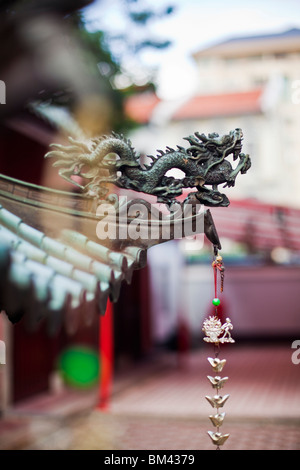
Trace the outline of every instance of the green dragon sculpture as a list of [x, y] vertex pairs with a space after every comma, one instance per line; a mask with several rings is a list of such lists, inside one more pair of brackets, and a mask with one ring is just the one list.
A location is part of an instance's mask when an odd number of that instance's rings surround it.
[[[196, 188], [197, 191], [188, 194], [186, 201], [197, 201], [206, 206], [229, 206], [229, 201], [226, 195], [219, 192], [218, 185], [222, 184], [229, 187], [234, 186], [236, 178], [239, 172], [243, 174], [247, 172], [251, 165], [251, 161], [249, 155], [241, 153], [243, 134], [241, 129], [236, 129], [222, 136], [216, 133], [205, 135], [197, 132], [185, 138], [190, 144], [187, 149], [178, 145], [176, 150], [167, 146], [165, 151], [159, 150], [157, 156], [146, 156], [150, 161], [150, 166], [141, 164], [141, 156], [136, 153], [129, 139], [115, 133], [110, 136], [105, 136], [91, 140], [90, 144], [68, 137], [71, 145], [51, 144], [52, 149], [44, 156], [58, 158], [54, 165], [60, 167], [59, 172], [60, 176], [79, 187], [86, 195], [104, 199], [108, 191], [107, 183], [111, 183], [121, 188], [129, 189], [157, 196], [157, 201], [171, 205], [182, 193], [184, 188]], [[173, 168], [177, 168], [183, 171], [185, 175], [182, 179], [167, 176], [167, 172]], [[231, 163], [226, 159], [229, 155], [233, 155], [233, 161], [239, 159], [237, 166], [233, 169]], [[74, 180], [74, 176], [87, 180], [86, 185]]]

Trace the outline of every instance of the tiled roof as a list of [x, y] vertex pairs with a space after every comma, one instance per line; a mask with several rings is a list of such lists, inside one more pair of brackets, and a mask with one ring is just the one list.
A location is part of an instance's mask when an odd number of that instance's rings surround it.
[[156, 94], [151, 92], [142, 93], [130, 96], [125, 103], [125, 111], [128, 117], [137, 122], [141, 124], [145, 124], [149, 121], [154, 110], [157, 105], [160, 101]]
[[[134, 269], [140, 269], [146, 265], [148, 247], [178, 237], [177, 224], [182, 228], [182, 219], [159, 213], [157, 221], [158, 236], [134, 240], [130, 238], [108, 239], [100, 240], [97, 235], [97, 225], [101, 219], [96, 212], [97, 205], [95, 200], [79, 194], [47, 188], [23, 182], [0, 174], [0, 310], [4, 310], [12, 322], [18, 322], [25, 314], [25, 321], [31, 326], [35, 326], [39, 320], [43, 319], [48, 323], [50, 333], [54, 333], [62, 325], [71, 333], [75, 332], [80, 324], [89, 323], [94, 315], [105, 313], [108, 298], [114, 302], [118, 300], [122, 283], [130, 283]], [[185, 237], [194, 234], [195, 227], [207, 227], [206, 234], [211, 243], [219, 243], [209, 211], [201, 211], [184, 216], [184, 220], [190, 222], [185, 225]], [[144, 218], [145, 228], [148, 228], [148, 218]], [[129, 218], [126, 223], [132, 223]], [[200, 225], [196, 223], [199, 219]]]
[[300, 29], [298, 28], [291, 28], [293, 29], [285, 30], [285, 31], [269, 33], [252, 35], [248, 36], [240, 36], [231, 38], [223, 42], [230, 43], [242, 41], [248, 41], [259, 40], [279, 39], [290, 38], [300, 38]]
[[251, 91], [210, 95], [194, 96], [177, 110], [172, 116], [172, 120], [196, 119], [223, 116], [242, 115], [256, 113], [261, 111], [260, 100], [262, 93], [261, 89], [251, 90]]
[[193, 56], [196, 60], [205, 57], [218, 57], [229, 58], [250, 56], [257, 55], [295, 52], [300, 52], [300, 29], [295, 28], [283, 32], [259, 35], [236, 37], [222, 41], [200, 50], [194, 53]]
[[[69, 326], [80, 321], [89, 322], [93, 314], [104, 314], [108, 297], [115, 302], [118, 298], [122, 281], [130, 282], [132, 274], [134, 268], [143, 266], [140, 262], [141, 258], [139, 249], [133, 247], [120, 253], [102, 250], [102, 247], [89, 240], [77, 232], [68, 232], [64, 234], [66, 238], [65, 243], [52, 239], [37, 231], [5, 209], [1, 206], [0, 211], [1, 222], [0, 233], [1, 309], [5, 310], [12, 322], [17, 321], [26, 311], [26, 321], [33, 324], [46, 316], [50, 331], [54, 331], [61, 322], [67, 321]], [[9, 229], [11, 219], [18, 223], [17, 230]], [[68, 243], [73, 239], [77, 239], [78, 249]], [[94, 252], [90, 257], [90, 250]]]
[[[0, 287], [1, 309], [5, 311], [12, 322], [17, 322], [26, 312], [26, 322], [33, 325], [42, 318], [46, 319], [50, 332], [54, 332], [63, 322], [68, 330], [73, 330], [82, 322], [89, 322], [94, 314], [105, 314], [108, 297], [114, 302], [118, 299], [122, 282], [130, 283], [133, 271], [146, 265], [146, 251], [144, 247], [126, 245], [121, 249], [106, 246], [71, 228], [69, 215], [73, 220], [74, 227], [80, 227], [79, 213], [74, 210], [70, 212], [66, 206], [61, 222], [65, 221], [65, 228], [61, 229], [59, 216], [60, 206], [50, 206], [49, 197], [54, 195], [66, 203], [68, 193], [57, 191], [43, 194], [37, 186], [27, 184], [0, 175]], [[33, 224], [26, 223], [26, 219], [31, 219]], [[89, 225], [85, 225], [87, 234]], [[34, 228], [39, 225], [41, 230]]]
[[[182, 100], [175, 108], [175, 112], [173, 109], [169, 113], [169, 119], [174, 121], [190, 119], [196, 119], [227, 116], [241, 115], [257, 113], [261, 111], [261, 105], [260, 100], [263, 92], [261, 88], [242, 92], [216, 94], [212, 95], [196, 95], [182, 103]], [[142, 95], [136, 95], [131, 97], [130, 105], [127, 109], [127, 115], [142, 125], [150, 122], [155, 110], [158, 110], [158, 103], [164, 104], [154, 96], [150, 99], [148, 105], [145, 105], [145, 97]]]
[[[218, 228], [218, 232], [221, 239], [227, 238], [238, 242], [249, 243], [257, 250], [263, 250], [270, 251], [276, 248], [283, 247], [296, 253], [300, 250], [300, 210], [292, 207], [278, 206], [251, 199], [249, 200], [231, 200], [230, 206], [225, 211], [219, 208], [214, 208], [213, 213], [214, 221]], [[298, 256], [293, 260], [299, 262]]]

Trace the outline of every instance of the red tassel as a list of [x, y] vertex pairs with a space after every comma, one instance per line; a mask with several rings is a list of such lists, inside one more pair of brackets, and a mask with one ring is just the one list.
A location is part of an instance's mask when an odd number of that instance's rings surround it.
[[217, 269], [216, 267], [212, 268], [214, 269], [214, 282], [215, 296], [214, 294], [215, 298], [218, 298], [217, 287]]

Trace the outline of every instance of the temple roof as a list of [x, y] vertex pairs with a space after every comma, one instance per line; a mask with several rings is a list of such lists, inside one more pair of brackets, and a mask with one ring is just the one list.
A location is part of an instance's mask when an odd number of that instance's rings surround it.
[[[1, 309], [5, 310], [11, 322], [18, 322], [26, 311], [26, 322], [32, 326], [45, 317], [51, 333], [65, 322], [68, 329], [76, 329], [80, 322], [89, 322], [94, 314], [105, 314], [107, 299], [114, 301], [118, 299], [122, 282], [130, 283], [134, 269], [142, 268], [146, 263], [146, 248], [127, 244], [119, 248], [106, 246], [83, 234], [92, 233], [96, 220], [91, 213], [76, 210], [76, 205], [72, 209], [68, 208], [66, 202], [73, 206], [79, 200], [83, 206], [91, 202], [82, 200], [77, 196], [61, 191], [52, 191], [19, 181], [0, 175], [0, 285]], [[82, 234], [76, 227], [86, 227]], [[55, 200], [57, 205], [52, 205]]]
[[[0, 309], [5, 311], [11, 322], [16, 323], [25, 315], [26, 324], [33, 329], [42, 318], [47, 322], [49, 334], [53, 334], [63, 325], [69, 333], [74, 333], [81, 324], [90, 324], [94, 315], [105, 314], [108, 298], [114, 303], [118, 300], [122, 283], [130, 284], [134, 270], [144, 267], [147, 261], [147, 250], [152, 246], [176, 237], [175, 224], [182, 225], [182, 218], [176, 219], [170, 227], [170, 214], [158, 214], [159, 236], [154, 239], [149, 238], [135, 240], [130, 238], [100, 239], [97, 234], [97, 225], [102, 219], [98, 214], [96, 200], [78, 193], [56, 190], [24, 182], [0, 174]], [[191, 213], [189, 228], [193, 231], [194, 221], [202, 219], [202, 227], [206, 227], [206, 234], [211, 243], [219, 243], [209, 211]], [[169, 226], [168, 238], [164, 238], [164, 229]], [[118, 227], [124, 222], [117, 220]], [[148, 227], [148, 218], [144, 222]], [[188, 236], [192, 233], [188, 232], [184, 236]]]

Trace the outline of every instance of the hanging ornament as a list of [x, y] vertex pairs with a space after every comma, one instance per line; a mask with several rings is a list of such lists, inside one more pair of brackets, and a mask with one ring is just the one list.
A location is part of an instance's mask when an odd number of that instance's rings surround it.
[[216, 344], [217, 345], [220, 343], [235, 343], [234, 339], [232, 339], [230, 330], [234, 329], [230, 319], [226, 317], [226, 321], [223, 325], [217, 315], [216, 316], [210, 317], [204, 321], [202, 330], [205, 332], [206, 336], [204, 339], [204, 341]]
[[214, 272], [214, 278], [215, 296], [212, 301], [215, 308], [215, 315], [211, 316], [204, 321], [202, 330], [205, 334], [204, 341], [208, 343], [212, 343], [214, 346], [215, 357], [208, 357], [208, 361], [213, 371], [217, 375], [208, 375], [207, 377], [214, 391], [213, 397], [209, 395], [205, 397], [208, 402], [217, 413], [208, 416], [216, 431], [208, 431], [209, 437], [218, 450], [226, 441], [230, 435], [228, 433], [223, 434], [220, 430], [225, 418], [225, 412], [220, 412], [220, 410], [226, 403], [230, 396], [229, 394], [221, 395], [220, 391], [228, 381], [228, 377], [223, 377], [219, 375], [223, 370], [226, 363], [226, 359], [219, 359], [220, 348], [220, 344], [235, 342], [231, 335], [231, 331], [233, 327], [231, 320], [227, 317], [223, 325], [218, 313], [218, 308], [221, 304], [221, 301], [218, 297], [218, 273], [220, 276], [220, 291], [223, 292], [224, 284], [224, 273], [225, 271], [222, 257], [215, 251], [215, 258], [212, 264]]
[[212, 266], [214, 269], [215, 286], [215, 290], [216, 290], [217, 278], [217, 271], [221, 272], [220, 273], [221, 282], [220, 289], [221, 293], [223, 292], [224, 284], [224, 275], [225, 269], [223, 265], [223, 261], [222, 256], [218, 255], [217, 254], [212, 264]]

